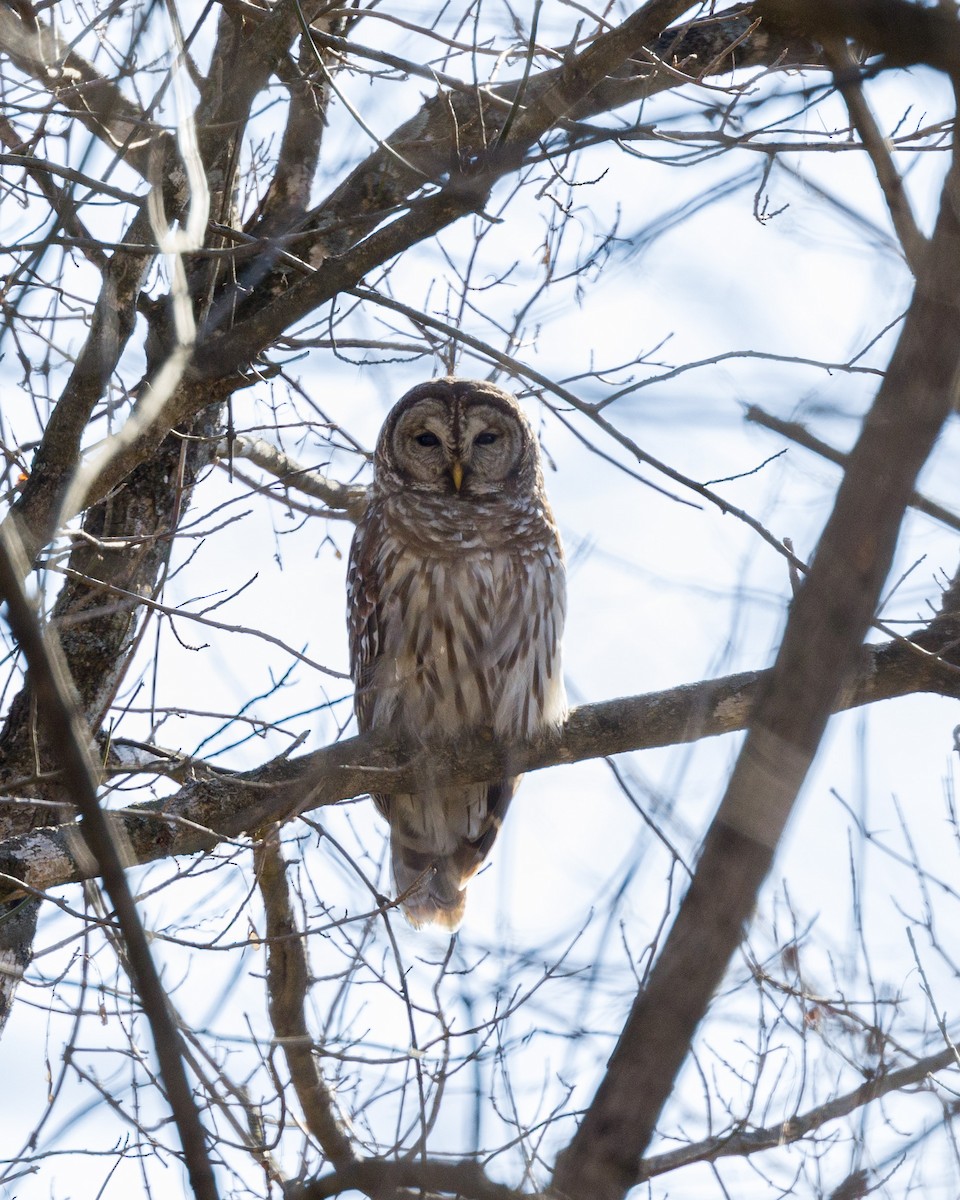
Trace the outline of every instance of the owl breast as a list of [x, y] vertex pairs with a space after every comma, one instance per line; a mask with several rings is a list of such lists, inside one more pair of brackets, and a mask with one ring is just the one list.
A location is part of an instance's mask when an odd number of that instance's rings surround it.
[[529, 738], [545, 725], [560, 724], [566, 712], [559, 651], [565, 597], [557, 586], [559, 552], [538, 554], [477, 547], [457, 555], [427, 556], [387, 540], [380, 569], [380, 652], [370, 679], [373, 726], [389, 725], [408, 737], [452, 737], [467, 727], [485, 726], [501, 736]]

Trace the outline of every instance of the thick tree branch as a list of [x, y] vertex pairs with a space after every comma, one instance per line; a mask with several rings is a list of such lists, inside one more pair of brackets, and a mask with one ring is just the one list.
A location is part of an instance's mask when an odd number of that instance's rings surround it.
[[[80, 707], [80, 717], [89, 729], [98, 730], [142, 635], [146, 614], [144, 601], [157, 594], [164, 578], [175, 532], [202, 469], [214, 456], [219, 432], [217, 408], [206, 409], [180, 436], [170, 435], [152, 459], [141, 464], [109, 501], [95, 506], [86, 513], [82, 533], [69, 555], [73, 574], [57, 596], [53, 611], [53, 627], [59, 627], [61, 649]], [[0, 784], [17, 777], [51, 770], [52, 749], [36, 738], [32, 678], [11, 703], [0, 736]], [[42, 798], [43, 803], [0, 804], [0, 836], [21, 832], [52, 820], [51, 800], [63, 803], [68, 797], [57, 777], [33, 780], [19, 794]], [[12, 921], [8, 912], [0, 915], [0, 954], [5, 948], [18, 973], [29, 961], [35, 916], [23, 911]], [[18, 974], [12, 971], [2, 992], [10, 995]], [[0, 1002], [0, 1029], [9, 1007]], [[11, 517], [0, 533], [17, 528]], [[104, 587], [112, 598], [104, 607]]]
[[[527, 106], [516, 120], [508, 143], [500, 145], [498, 136], [512, 110], [501, 102], [492, 107], [483, 97], [439, 96], [389, 139], [390, 152], [382, 158], [383, 173], [373, 188], [368, 163], [361, 164], [318, 210], [331, 235], [314, 245], [306, 260], [317, 269], [226, 332], [210, 329], [193, 362], [199, 378], [218, 378], [240, 369], [293, 324], [389, 260], [470, 212], [481, 211], [496, 181], [519, 168], [529, 147], [601, 82], [690, 6], [683, 0], [651, 0], [616, 29], [600, 36], [559, 71], [531, 81], [524, 95]], [[400, 204], [409, 210], [383, 228], [373, 229]], [[432, 194], [421, 194], [424, 186], [448, 179]]]
[[23, 973], [31, 961], [33, 940], [35, 936], [39, 905], [33, 897], [28, 897], [0, 909], [0, 1032], [4, 1029], [11, 1012], [14, 998]]
[[235, 458], [245, 459], [302, 494], [319, 499], [332, 510], [342, 513], [354, 522], [359, 520], [367, 504], [367, 489], [362, 485], [346, 485], [322, 475], [314, 469], [305, 467], [275, 446], [259, 438], [240, 436], [223, 445], [221, 458], [229, 461]]
[[[70, 520], [77, 513], [60, 511], [66, 487], [79, 461], [81, 439], [94, 408], [101, 399], [133, 329], [140, 289], [152, 262], [149, 254], [116, 250], [107, 267], [88, 336], [36, 454], [30, 476], [15, 506], [18, 535], [26, 546], [28, 563], [53, 535], [58, 518]], [[213, 214], [223, 221], [230, 213], [239, 158], [234, 148], [247, 123], [254, 99], [266, 85], [299, 29], [299, 5], [285, 0], [255, 29], [228, 12], [222, 16], [212, 70], [203, 83], [194, 121]], [[0, 5], [0, 44], [21, 68], [33, 72], [64, 103], [81, 96], [81, 109], [94, 133], [119, 146], [141, 171], [146, 171], [148, 152], [153, 154], [167, 220], [178, 220], [191, 199], [176, 140], [145, 122], [90, 66], [75, 56], [41, 22], [31, 29]], [[185, 386], [151, 427], [114, 461], [85, 503], [97, 503], [155, 451], [173, 426], [192, 419], [206, 405], [221, 399], [240, 382], [235, 377], [227, 387], [206, 387], [200, 397]], [[153, 244], [155, 238], [148, 206], [144, 203], [125, 232], [125, 241], [137, 247]], [[154, 306], [154, 342], [147, 354], [159, 364], [165, 360], [163, 305]], [[194, 287], [199, 295], [212, 295], [220, 266], [217, 259], [202, 266], [207, 275], [201, 286], [194, 270]], [[72, 82], [64, 92], [55, 81], [62, 77]], [[138, 141], [129, 141], [139, 124], [144, 124]], [[309, 14], [323, 6], [316, 0], [306, 7]], [[310, 187], [300, 182], [300, 199], [307, 195]], [[82, 94], [73, 90], [83, 80]]]
[[[284, 60], [301, 28], [301, 14], [310, 20], [330, 6], [324, 0], [281, 0], [276, 4], [262, 10], [262, 20], [251, 21], [228, 5], [224, 5], [220, 14], [217, 45], [211, 58], [211, 69], [204, 82], [194, 118], [198, 131], [199, 146], [213, 200], [210, 211], [224, 221], [232, 204], [235, 179], [240, 164], [239, 143], [248, 124], [255, 99], [266, 87], [272, 75], [285, 72]], [[304, 148], [308, 162], [319, 146], [308, 143]], [[294, 105], [293, 119], [304, 114], [298, 100]], [[301, 123], [297, 127], [302, 134], [305, 130]]]
[[[177, 771], [189, 778], [173, 796], [110, 814], [121, 829], [131, 864], [208, 851], [220, 843], [307, 810], [387, 788], [394, 791], [415, 790], [428, 759], [438, 784], [466, 783], [632, 751], [689, 742], [746, 728], [759, 692], [770, 672], [748, 672], [648, 695], [625, 698], [574, 708], [559, 738], [505, 748], [486, 736], [467, 737], [452, 745], [416, 750], [401, 746], [386, 733], [369, 733], [297, 758], [284, 758], [244, 773], [213, 771], [203, 762], [184, 761]], [[960, 697], [960, 632], [960, 619], [953, 613], [939, 618], [912, 642], [898, 641], [862, 649], [860, 669], [837, 700], [837, 710], [923, 692]], [[0, 843], [0, 873], [39, 891], [84, 879], [89, 873], [73, 854], [72, 827], [44, 828]]]
[[[960, 698], [960, 572], [944, 597], [941, 615], [907, 641], [860, 647], [889, 559], [896, 521], [960, 360], [960, 220], [935, 248], [945, 265], [928, 262], [877, 126], [854, 84], [847, 97], [920, 284], [889, 378], [857, 448], [809, 581], [798, 596], [776, 667], [576, 709], [558, 737], [514, 747], [469, 734], [452, 746], [405, 745], [376, 733], [236, 774], [193, 761], [123, 763], [104, 737], [99, 766], [86, 755], [109, 713], [165, 579], [169, 549], [198, 470], [222, 445], [218, 402], [263, 375], [258, 355], [301, 350], [283, 335], [332, 300], [330, 344], [380, 304], [409, 315], [413, 310], [387, 297], [393, 262], [464, 216], [483, 212], [499, 182], [519, 189], [554, 172], [562, 187], [580, 184], [584, 171], [566, 172], [565, 156], [628, 126], [704, 150], [734, 146], [767, 128], [765, 82], [720, 79], [734, 66], [763, 69], [833, 61], [844, 84], [849, 37], [887, 60], [932, 61], [960, 74], [956, 14], [903, 0], [808, 0], [721, 9], [669, 0], [645, 0], [577, 27], [568, 50], [544, 49], [532, 32], [524, 79], [484, 84], [480, 64], [513, 62], [526, 31], [492, 45], [464, 45], [464, 25], [419, 29], [385, 7], [334, 7], [325, 0], [238, 0], [205, 7], [181, 46], [177, 8], [108, 6], [99, 25], [16, 1], [0, 6], [0, 43], [15, 111], [10, 158], [36, 178], [17, 190], [26, 210], [17, 233], [36, 228], [7, 247], [18, 290], [4, 317], [36, 407], [32, 421], [2, 417], [7, 486], [34, 561], [62, 519], [83, 515], [49, 628], [26, 633], [59, 641], [76, 693], [61, 745], [47, 734], [49, 704], [64, 701], [69, 684], [49, 690], [33, 656], [27, 685], [11, 703], [0, 737], [0, 971], [14, 982], [28, 963], [37, 907], [53, 888], [102, 875], [117, 911], [101, 918], [141, 994], [199, 1193], [214, 1195], [202, 1128], [185, 1085], [177, 1038], [123, 874], [127, 866], [216, 850], [254, 854], [266, 911], [267, 992], [278, 1047], [247, 1088], [198, 1074], [221, 1111], [267, 1121], [248, 1141], [260, 1152], [285, 1101], [281, 1049], [309, 1132], [329, 1160], [319, 1179], [316, 1146], [307, 1146], [289, 1195], [519, 1199], [520, 1193], [492, 1181], [479, 1164], [403, 1155], [458, 1098], [444, 1081], [476, 1065], [478, 1115], [487, 1061], [501, 1067], [481, 1043], [458, 1058], [464, 1026], [444, 1011], [455, 948], [439, 967], [432, 1008], [415, 1017], [443, 1024], [434, 1105], [407, 1109], [405, 1043], [390, 1054], [401, 1115], [386, 1138], [376, 1109], [392, 1105], [389, 1076], [377, 1094], [359, 1082], [355, 1111], [384, 1155], [359, 1162], [315, 1058], [305, 1003], [313, 983], [277, 844], [257, 837], [311, 809], [365, 794], [469, 782], [751, 728], [748, 740], [680, 917], [626, 1026], [603, 1087], [559, 1169], [551, 1199], [618, 1200], [626, 1188], [682, 1164], [789, 1143], [942, 1065], [942, 1053], [885, 1075], [775, 1128], [749, 1129], [643, 1161], [644, 1142], [750, 909], [829, 711], [919, 692]], [[333, 74], [357, 69], [344, 98], [347, 110], [367, 60], [432, 81], [422, 107], [310, 210]], [[117, 416], [112, 394], [144, 396], [175, 340], [184, 357], [193, 339], [171, 335], [178, 298], [198, 327], [195, 360], [161, 413], [112, 461], [74, 513], [63, 513], [65, 489], [85, 450]], [[159, 281], [154, 242], [187, 211], [186, 162], [213, 206], [203, 250], [180, 259], [187, 282], [171, 297], [144, 294], [145, 271]], [[85, 266], [77, 289], [57, 278], [45, 254], [87, 236], [65, 181], [115, 204], [112, 229], [126, 228], [127, 243], [84, 246], [105, 283], [96, 306]], [[753, 516], [647, 454], [600, 410], [525, 368], [524, 377], [570, 404], [632, 456], [743, 520], [782, 553], [777, 537]], [[394, 20], [477, 78], [458, 79], [336, 35], [378, 18]], [[707, 134], [645, 110], [618, 122], [613, 110], [681, 85], [707, 119]], [[174, 794], [113, 813], [99, 810], [94, 785], [109, 776], [143, 796], [155, 780]], [[296, 483], [355, 520], [366, 494], [308, 474]], [[154, 221], [136, 195], [90, 177], [105, 164], [130, 166], [151, 190]], [[464, 315], [478, 295], [480, 257], [465, 266], [442, 238]], [[281, 452], [254, 440], [230, 446], [284, 480], [299, 468]], [[75, 362], [26, 480], [21, 437], [30, 437]], [[518, 342], [535, 301], [500, 324], [495, 294], [475, 311]], [[509, 1011], [498, 1005], [490, 1021], [508, 1090]], [[162, 111], [196, 131], [196, 154], [151, 119]], [[345, 947], [380, 930], [353, 911], [338, 930]], [[173, 71], [189, 73], [197, 102], [191, 115], [169, 89]], [[246, 222], [239, 215], [240, 162], [250, 163], [247, 195], [263, 197]], [[358, 941], [347, 972], [376, 968], [376, 942]], [[566, 259], [547, 234], [544, 276], [558, 279]], [[157, 60], [155, 35], [168, 19], [178, 45]], [[343, 1049], [347, 1089], [355, 1058], [367, 1070], [369, 1046]], [[418, 1005], [398, 953], [398, 1002]], [[582, 284], [595, 261], [577, 253], [570, 283]], [[60, 36], [63, 29], [93, 48], [88, 64]], [[85, 128], [113, 149], [85, 158]], [[440, 334], [453, 346], [472, 342], [453, 320]], [[123, 378], [144, 349], [147, 367], [139, 385]], [[338, 104], [337, 144], [355, 153]], [[753, 147], [772, 157], [794, 134]], [[364, 313], [337, 301], [338, 292], [362, 297]], [[522, 366], [472, 339], [507, 370]], [[927, 129], [908, 148], [942, 145]], [[749, 111], [754, 132], [737, 135], [735, 121]], [[138, 318], [148, 327], [143, 347], [131, 340]], [[56, 168], [58, 137], [72, 166]], [[81, 1068], [76, 1055], [65, 1053], [63, 1072]], [[382, 969], [375, 979], [384, 993], [394, 982]], [[612, 376], [590, 365], [595, 387]], [[573, 431], [595, 447], [578, 416]], [[153, 97], [144, 110], [124, 95]], [[115, 63], [118, 84], [98, 72]], [[75, 1028], [91, 1011], [80, 999]], [[404, 106], [418, 89], [404, 81]], [[809, 32], [832, 46], [826, 57]]]
[[128, 99], [113, 82], [106, 79], [88, 62], [73, 50], [42, 20], [28, 25], [5, 4], [0, 6], [0, 53], [6, 54], [17, 67], [51, 92], [55, 99], [88, 130], [115, 150], [140, 174], [147, 175], [151, 150], [173, 148], [173, 138], [148, 119], [142, 110]]
[[[313, 251], [300, 251], [313, 266], [331, 254], [340, 254], [420, 191], [425, 180], [437, 179], [484, 155], [489, 157], [516, 102], [522, 102], [521, 113], [532, 112], [526, 140], [530, 147], [548, 130], [563, 129], [567, 121], [584, 121], [675, 87], [684, 76], [656, 67], [659, 58], [698, 78], [727, 73], [735, 66], [795, 66], [819, 61], [819, 47], [794, 31], [786, 37], [773, 19], [759, 24], [752, 6], [745, 3], [708, 18], [694, 20], [668, 29], [651, 21], [647, 37], [621, 57], [617, 49], [625, 41], [618, 26], [595, 40], [585, 53], [598, 56], [589, 61], [594, 84], [571, 89], [577, 77], [576, 61], [530, 74], [529, 78], [488, 85], [433, 77], [447, 91], [427, 101], [417, 114], [386, 137], [385, 146], [370, 155], [320, 204], [308, 228], [320, 236]], [[317, 33], [319, 43], [350, 54], [351, 42]], [[630, 18], [633, 30], [642, 32], [649, 11], [644, 7]], [[660, 12], [683, 12], [682, 4]], [[598, 70], [603, 55], [608, 74]], [[551, 102], [558, 106], [551, 119]]]
[[[251, 310], [232, 331], [217, 328], [235, 305], [221, 299], [196, 351], [192, 380], [184, 381], [163, 417], [111, 463], [86, 503], [97, 502], [156, 450], [171, 426], [192, 418], [206, 402], [224, 398], [241, 383], [238, 373], [293, 324], [400, 253], [483, 204], [496, 180], [515, 170], [527, 149], [566, 113], [581, 120], [634, 99], [658, 77], [664, 87], [678, 82], [638, 55], [647, 44], [705, 72], [729, 69], [722, 48], [736, 42], [738, 61], [791, 62], [811, 57], [804, 39], [793, 37], [803, 52], [796, 58], [773, 24], [762, 32], [751, 24], [749, 6], [663, 33], [663, 26], [689, 6], [674, 0], [655, 0], [564, 65], [530, 78], [507, 147], [496, 142], [516, 95], [517, 84], [504, 84], [488, 93], [474, 89], [428, 101], [420, 113], [387, 140], [394, 153], [380, 151], [368, 158], [322, 203], [303, 268], [307, 276], [277, 296], [263, 283], [263, 263], [254, 264], [258, 287]], [[107, 283], [98, 308], [106, 328], [95, 325], [17, 506], [29, 548], [35, 552], [52, 536], [67, 464], [76, 460], [78, 430], [99, 396], [130, 331], [112, 334], [119, 313], [132, 321], [133, 303], [149, 258], [131, 258], [129, 271], [122, 256], [109, 272], [124, 271], [122, 283]], [[255, 85], [262, 85], [298, 27], [295, 7], [291, 3], [241, 34], [228, 15], [222, 22], [217, 70], [206, 79], [196, 117], [204, 163], [219, 162], [211, 188], [214, 199], [228, 195], [223, 131], [239, 131], [249, 112]], [[170, 141], [161, 174], [171, 220], [187, 201], [175, 145]], [[151, 239], [145, 212], [128, 231], [133, 242], [148, 243]], [[451, 181], [430, 197], [419, 196], [424, 182], [448, 174]], [[384, 229], [372, 232], [387, 214], [408, 203], [411, 211]], [[340, 40], [319, 29], [313, 35], [321, 45]], [[303, 199], [302, 175], [294, 185]]]
[[904, 0], [816, 0], [757, 0], [756, 12], [780, 29], [810, 38], [839, 37], [853, 38], [871, 53], [883, 53], [885, 66], [909, 66], [922, 63], [941, 70], [954, 77], [960, 73], [960, 26], [955, 11], [945, 6], [929, 6]]
[[524, 1194], [490, 1180], [480, 1164], [472, 1160], [456, 1162], [414, 1159], [394, 1161], [377, 1159], [364, 1161], [314, 1180], [290, 1186], [285, 1194], [285, 1200], [327, 1200], [345, 1193], [358, 1191], [377, 1200], [383, 1197], [396, 1195], [396, 1189], [404, 1188], [403, 1196], [412, 1195], [430, 1200], [451, 1197], [455, 1200], [524, 1200]]
[[317, 79], [318, 69], [325, 71], [326, 65], [313, 45], [302, 39], [298, 71], [285, 71], [283, 77], [289, 92], [289, 107], [275, 170], [268, 189], [251, 221], [247, 222], [246, 231], [259, 238], [279, 237], [299, 228], [308, 209], [311, 190], [318, 166], [330, 89], [324, 85], [322, 75]]
[[633, 1184], [639, 1161], [709, 1003], [740, 940], [839, 693], [850, 677], [891, 565], [902, 518], [919, 472], [953, 407], [960, 370], [960, 181], [954, 164], [944, 185], [938, 221], [891, 364], [854, 449], [810, 570], [794, 602], [777, 661], [759, 689], [748, 736], [706, 840], [695, 875], [644, 991], [637, 997], [595, 1097], [574, 1139], [558, 1160], [554, 1186], [559, 1196], [619, 1200]]
[[617, 27], [597, 37], [579, 55], [571, 56], [558, 71], [540, 79], [532, 91], [527, 83], [516, 98], [520, 107], [513, 112], [508, 135], [503, 138], [506, 128], [500, 127], [494, 149], [523, 153], [558, 122], [575, 112], [578, 106], [607, 78], [617, 73], [691, 6], [687, 3], [679, 3], [675, 0], [650, 0], [631, 14]]
[[[482, 209], [496, 181], [520, 168], [528, 150], [567, 117], [580, 118], [638, 97], [620, 92], [592, 100], [618, 73], [647, 80], [656, 70], [641, 54], [647, 45], [671, 37], [662, 31], [689, 6], [677, 0], [651, 0], [617, 27], [596, 37], [582, 53], [571, 57], [564, 66], [533, 75], [527, 80], [519, 108], [503, 103], [510, 93], [477, 89], [467, 95], [450, 91], [428, 101], [418, 114], [386, 139], [387, 150], [378, 151], [359, 166], [319, 205], [310, 244], [299, 252], [313, 273], [270, 298], [275, 289], [266, 285], [254, 310], [231, 331], [211, 334], [196, 355], [195, 368], [201, 378], [217, 377], [240, 368], [297, 321], [415, 243], [429, 238], [463, 215]], [[782, 44], [766, 33], [759, 41], [773, 63]], [[703, 69], [728, 70], [729, 64], [720, 53]], [[687, 25], [678, 29], [675, 43], [682, 47]], [[405, 207], [406, 213], [378, 229], [386, 219]], [[424, 186], [439, 185], [439, 190], [425, 194]], [[509, 137], [500, 137], [510, 120]]]
[[42, 729], [62, 768], [64, 785], [82, 817], [77, 828], [85, 850], [84, 857], [96, 870], [113, 905], [123, 941], [129, 972], [149, 1022], [165, 1090], [177, 1127], [194, 1195], [200, 1200], [217, 1200], [218, 1192], [207, 1151], [206, 1138], [187, 1080], [181, 1036], [172, 1015], [127, 881], [113, 827], [98, 803], [96, 769], [89, 750], [89, 739], [81, 721], [75, 691], [56, 647], [45, 634], [20, 585], [24, 568], [14, 566], [14, 560], [23, 551], [9, 535], [0, 538], [0, 597], [6, 602], [9, 624], [28, 663]]
[[[71, 550], [67, 581], [53, 605], [52, 624], [59, 629], [61, 649], [81, 706], [81, 717], [91, 729], [98, 730], [120, 684], [155, 596], [164, 578], [176, 528], [189, 503], [199, 475], [214, 456], [219, 433], [218, 409], [212, 406], [179, 435], [171, 434], [151, 460], [141, 464], [109, 501], [92, 507], [85, 515], [82, 534]], [[0, 737], [0, 786], [29, 771], [34, 757], [30, 685], [12, 700]], [[50, 822], [46, 808], [0, 805], [0, 837]], [[28, 793], [50, 799], [51, 787], [31, 786]]]

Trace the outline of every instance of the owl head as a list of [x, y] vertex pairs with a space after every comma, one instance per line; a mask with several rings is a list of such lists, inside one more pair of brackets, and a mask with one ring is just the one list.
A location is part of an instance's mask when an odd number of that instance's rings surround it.
[[539, 453], [532, 429], [514, 397], [492, 383], [447, 377], [420, 384], [404, 395], [389, 413], [378, 440], [374, 458], [374, 486], [381, 491], [413, 491], [464, 500], [536, 493], [542, 485]]

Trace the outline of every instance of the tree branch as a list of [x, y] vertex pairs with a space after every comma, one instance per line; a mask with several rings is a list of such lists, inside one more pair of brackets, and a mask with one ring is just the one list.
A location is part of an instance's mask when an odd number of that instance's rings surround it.
[[735, 1156], [742, 1157], [798, 1141], [829, 1122], [840, 1118], [895, 1091], [922, 1084], [932, 1075], [956, 1065], [956, 1056], [952, 1049], [947, 1048], [904, 1067], [879, 1073], [856, 1088], [808, 1111], [764, 1128], [738, 1131], [705, 1139], [679, 1149], [642, 1159], [635, 1182], [640, 1183], [678, 1168], [698, 1162], [711, 1162], [723, 1157]]
[[369, 1159], [320, 1178], [291, 1186], [285, 1194], [285, 1200], [324, 1200], [356, 1190], [375, 1198], [395, 1194], [395, 1188], [416, 1189], [415, 1194], [429, 1200], [449, 1195], [458, 1200], [533, 1200], [530, 1196], [491, 1181], [479, 1163], [470, 1159], [457, 1162], [415, 1159], [394, 1161]]
[[[22, 542], [27, 566], [55, 532], [67, 488], [80, 459], [81, 444], [93, 410], [103, 394], [132, 333], [136, 317], [136, 302], [150, 263], [150, 257], [117, 250], [104, 269], [100, 294], [94, 307], [89, 332], [33, 458], [30, 475], [3, 525], [16, 525], [16, 534]], [[144, 205], [125, 231], [125, 238], [133, 243], [152, 240], [148, 213]]]
[[[53, 606], [52, 625], [59, 630], [61, 649], [81, 706], [81, 717], [91, 729], [98, 730], [124, 675], [143, 626], [139, 618], [149, 614], [164, 577], [176, 529], [189, 504], [198, 476], [214, 455], [219, 431], [218, 410], [212, 407], [179, 435], [171, 433], [153, 459], [139, 465], [108, 503], [97, 504], [86, 513], [81, 536], [71, 550], [66, 581]], [[34, 760], [30, 689], [27, 685], [12, 701], [0, 738], [0, 786], [30, 769]], [[44, 810], [7, 805], [0, 809], [0, 835], [5, 836], [50, 821]], [[15, 517], [1, 528], [18, 528]], [[42, 788], [30, 787], [31, 794], [44, 794]]]
[[554, 1184], [559, 1196], [619, 1200], [633, 1184], [640, 1159], [710, 1001], [736, 949], [839, 694], [852, 671], [890, 569], [902, 518], [919, 472], [953, 407], [960, 368], [960, 308], [957, 303], [957, 281], [960, 277], [960, 180], [954, 163], [944, 186], [937, 224], [895, 352], [854, 450], [810, 569], [794, 601], [776, 663], [759, 688], [750, 729], [717, 814], [706, 837], [697, 870], [644, 991], [638, 995], [594, 1099], [570, 1145], [558, 1159]]
[[784, 31], [819, 39], [826, 37], [852, 37], [870, 52], [884, 54], [884, 66], [908, 66], [923, 63], [956, 77], [960, 70], [960, 28], [955, 11], [943, 6], [928, 6], [903, 0], [860, 0], [853, 4], [846, 0], [757, 0], [756, 12]]
[[[847, 455], [815, 436], [800, 422], [784, 420], [754, 405], [750, 405], [745, 412], [746, 419], [779, 434], [800, 446], [843, 468], [847, 461]], [[910, 506], [950, 528], [960, 531], [960, 515], [948, 509], [914, 490], [910, 498]]]
[[[203, 762], [187, 760], [179, 770], [188, 780], [170, 797], [108, 814], [118, 824], [131, 864], [209, 851], [220, 842], [312, 809], [375, 791], [410, 791], [423, 782], [423, 763], [428, 760], [437, 785], [468, 783], [638, 750], [685, 743], [746, 728], [758, 696], [770, 672], [747, 672], [655, 693], [582, 706], [572, 711], [559, 737], [506, 748], [485, 735], [466, 737], [450, 745], [412, 748], [402, 746], [386, 732], [371, 732], [296, 758], [282, 758], [241, 774], [211, 769]], [[953, 613], [939, 618], [910, 642], [905, 639], [862, 649], [859, 671], [837, 699], [837, 710], [921, 692], [960, 696], [960, 617]], [[71, 826], [40, 829], [0, 843], [0, 872], [40, 891], [89, 878], [89, 870], [74, 855]], [[15, 896], [13, 888], [0, 901]]]
[[362, 485], [347, 485], [320, 474], [317, 470], [303, 466], [283, 451], [262, 439], [239, 435], [230, 442], [225, 442], [220, 457], [229, 461], [233, 457], [246, 459], [283, 483], [303, 494], [320, 500], [332, 510], [345, 514], [353, 523], [360, 519], [367, 505], [367, 489]]
[[[283, 289], [263, 285], [256, 310], [225, 333], [213, 330], [197, 354], [194, 367], [200, 378], [214, 378], [240, 368], [252, 355], [273, 342], [284, 330], [412, 245], [429, 238], [465, 214], [482, 210], [496, 181], [521, 167], [525, 154], [548, 130], [558, 127], [567, 116], [579, 118], [629, 101], [627, 96], [601, 93], [619, 72], [648, 79], [656, 70], [641, 54], [646, 45], [671, 36], [664, 28], [690, 6], [678, 0], [651, 0], [619, 26], [601, 34], [563, 66], [533, 75], [526, 82], [522, 105], [504, 142], [499, 137], [512, 110], [504, 101], [509, 94], [478, 88], [466, 95], [451, 91], [427, 101], [421, 110], [386, 139], [387, 150], [378, 151], [362, 163], [317, 207], [310, 243], [301, 253], [312, 274]], [[704, 68], [729, 69], [721, 54]], [[759, 42], [769, 54], [774, 50], [774, 39], [766, 34]], [[404, 208], [408, 211], [379, 229], [384, 220]], [[678, 45], [688, 27], [675, 30]], [[424, 194], [424, 186], [434, 184], [439, 190]]]
[[852, 125], [858, 132], [872, 164], [905, 258], [912, 273], [916, 276], [928, 242], [917, 225], [903, 181], [893, 162], [887, 140], [881, 133], [863, 91], [859, 66], [844, 39], [827, 37], [825, 41], [824, 56], [833, 73], [836, 85], [846, 104]]
[[319, 1069], [315, 1043], [308, 1030], [304, 1010], [310, 983], [310, 977], [304, 936], [296, 929], [286, 878], [286, 868], [275, 827], [267, 832], [255, 849], [255, 869], [266, 918], [267, 988], [270, 1017], [276, 1039], [286, 1059], [294, 1090], [300, 1103], [306, 1128], [317, 1139], [327, 1157], [339, 1170], [348, 1169], [359, 1158], [337, 1113], [334, 1099]]
[[127, 881], [115, 836], [114, 823], [109, 822], [98, 802], [96, 772], [88, 746], [89, 738], [80, 721], [78, 706], [69, 676], [53, 643], [45, 635], [21, 587], [22, 567], [14, 567], [14, 560], [23, 550], [8, 536], [0, 537], [0, 596], [6, 601], [9, 624], [28, 663], [41, 724], [46, 739], [63, 770], [63, 784], [80, 812], [79, 835], [84, 848], [83, 859], [98, 873], [114, 908], [122, 937], [128, 969], [150, 1025], [165, 1091], [175, 1120], [194, 1193], [198, 1200], [217, 1200], [218, 1193], [206, 1146], [206, 1138], [187, 1080], [181, 1036], [172, 1015]]
[[[513, 126], [508, 149], [495, 145], [517, 85], [486, 91], [472, 87], [431, 100], [387, 140], [394, 152], [372, 154], [318, 207], [300, 281], [276, 294], [256, 263], [257, 286], [251, 309], [229, 330], [218, 329], [218, 322], [233, 314], [236, 300], [221, 297], [196, 349], [190, 375], [171, 400], [166, 415], [112, 461], [87, 503], [97, 502], [157, 448], [171, 426], [191, 418], [207, 402], [223, 399], [243, 382], [238, 373], [293, 324], [417, 242], [429, 238], [460, 217], [482, 206], [496, 180], [516, 169], [527, 147], [568, 112], [579, 120], [639, 98], [636, 88], [659, 76], [648, 60], [631, 58], [651, 43], [660, 53], [705, 59], [702, 70], [727, 70], [722, 47], [736, 41], [738, 57], [748, 61], [792, 61], [776, 21], [762, 31], [752, 28], [749, 6], [741, 6], [719, 19], [689, 23], [663, 33], [663, 26], [690, 5], [675, 0], [653, 0], [619, 26], [597, 38], [568, 64], [531, 77], [524, 92], [526, 108]], [[62, 490], [63, 466], [77, 450], [76, 426], [98, 397], [129, 333], [105, 336], [94, 320], [93, 330], [16, 507], [32, 550], [39, 549], [52, 534]], [[248, 114], [254, 80], [262, 83], [297, 29], [295, 6], [284, 4], [243, 37], [220, 30], [226, 63], [206, 83], [195, 115], [205, 164], [223, 155], [224, 129], [238, 130]], [[109, 325], [117, 312], [128, 315], [150, 258], [137, 256], [116, 295], [105, 287], [98, 310]], [[186, 201], [175, 143], [166, 138], [161, 176], [172, 218]], [[152, 240], [144, 212], [128, 232], [137, 244]], [[421, 196], [423, 182], [448, 173], [451, 181], [430, 196]], [[409, 213], [372, 233], [385, 216], [407, 204]], [[218, 166], [211, 194], [225, 195], [226, 182]], [[321, 31], [312, 31], [320, 45], [340, 41]], [[664, 86], [676, 86], [676, 79], [660, 71]], [[232, 67], [229, 86], [221, 75], [228, 64]], [[70, 426], [65, 440], [58, 426], [63, 420]], [[80, 387], [83, 401], [66, 401]], [[240, 279], [243, 296], [250, 280]]]
[[0, 52], [8, 55], [18, 68], [52, 93], [56, 100], [91, 133], [102, 140], [143, 176], [147, 175], [151, 150], [169, 151], [173, 146], [172, 136], [149, 120], [141, 109], [130, 101], [114, 83], [102, 77], [93, 66], [74, 51], [47, 25], [37, 20], [29, 26], [14, 14], [9, 5], [0, 5]]

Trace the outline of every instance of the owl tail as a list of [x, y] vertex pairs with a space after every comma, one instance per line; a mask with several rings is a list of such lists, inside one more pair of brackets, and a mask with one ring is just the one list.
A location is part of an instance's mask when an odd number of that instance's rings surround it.
[[394, 839], [392, 849], [393, 870], [397, 894], [403, 897], [401, 908], [410, 924], [417, 929], [427, 925], [435, 925], [453, 932], [458, 929], [463, 918], [466, 900], [462, 864], [456, 856], [429, 858]]

